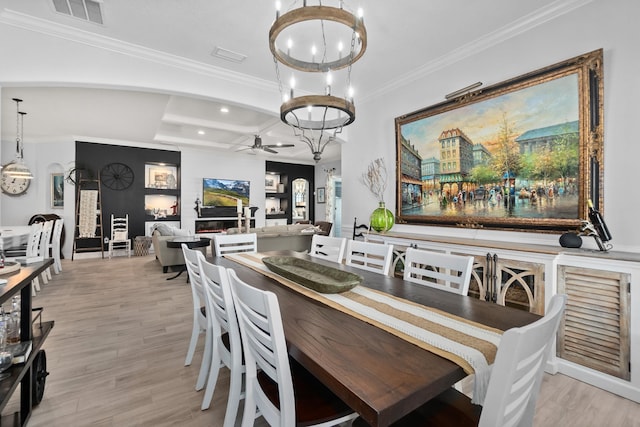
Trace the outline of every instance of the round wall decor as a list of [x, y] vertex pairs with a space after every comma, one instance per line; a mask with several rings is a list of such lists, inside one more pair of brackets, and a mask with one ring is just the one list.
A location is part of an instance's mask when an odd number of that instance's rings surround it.
[[100, 176], [101, 182], [108, 188], [115, 190], [123, 190], [129, 188], [132, 184], [134, 180], [134, 172], [128, 165], [116, 162], [108, 164], [101, 169]]

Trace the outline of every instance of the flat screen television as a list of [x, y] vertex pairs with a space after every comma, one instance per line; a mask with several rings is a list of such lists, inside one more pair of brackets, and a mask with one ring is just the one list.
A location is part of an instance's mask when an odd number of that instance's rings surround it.
[[243, 180], [231, 180], [223, 179], [203, 178], [203, 188], [202, 207], [236, 207], [238, 199], [242, 200], [242, 206], [249, 206], [250, 194], [250, 182]]

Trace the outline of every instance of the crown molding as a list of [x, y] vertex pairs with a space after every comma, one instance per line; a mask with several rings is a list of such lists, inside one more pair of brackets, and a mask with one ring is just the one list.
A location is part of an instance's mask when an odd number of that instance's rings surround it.
[[361, 103], [368, 102], [437, 71], [492, 47], [572, 11], [593, 2], [593, 0], [558, 0], [545, 7], [541, 8], [471, 42], [462, 46], [411, 71], [400, 76], [387, 84], [382, 84], [379, 89], [369, 92], [360, 99]]
[[0, 14], [0, 23], [78, 43], [148, 61], [215, 78], [234, 83], [239, 83], [260, 90], [279, 92], [277, 83], [228, 70], [201, 62], [190, 60], [186, 58], [137, 45], [87, 31], [35, 17], [9, 9], [4, 9]]

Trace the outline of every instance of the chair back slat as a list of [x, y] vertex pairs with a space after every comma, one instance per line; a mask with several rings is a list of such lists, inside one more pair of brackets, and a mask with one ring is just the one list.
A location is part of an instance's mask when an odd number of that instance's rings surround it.
[[346, 239], [344, 238], [325, 236], [317, 234], [312, 236], [311, 248], [308, 255], [315, 257], [320, 258], [339, 263], [341, 263], [343, 259], [346, 246]]
[[386, 275], [388, 275], [393, 259], [393, 245], [375, 243], [353, 240], [347, 241], [346, 258], [345, 264], [358, 268]]
[[214, 248], [216, 256], [221, 256], [230, 253], [255, 252], [257, 251], [257, 233], [242, 233], [240, 234], [228, 234], [230, 235], [217, 234], [214, 238]]
[[404, 280], [467, 296], [473, 265], [473, 257], [441, 253], [412, 248], [408, 248], [405, 255], [404, 272]]

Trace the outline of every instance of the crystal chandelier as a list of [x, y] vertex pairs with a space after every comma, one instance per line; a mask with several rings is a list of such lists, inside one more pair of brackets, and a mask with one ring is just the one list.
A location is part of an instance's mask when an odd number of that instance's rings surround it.
[[16, 126], [16, 159], [3, 167], [2, 174], [8, 177], [22, 179], [33, 179], [34, 177], [24, 162], [23, 143], [23, 127], [24, 117], [27, 113], [20, 111], [19, 105], [22, 100], [17, 98], [11, 98], [16, 104], [17, 119]]
[[[294, 134], [309, 146], [316, 162], [320, 160], [323, 151], [327, 144], [335, 140], [337, 134], [341, 132], [342, 128], [355, 120], [355, 110], [351, 80], [351, 67], [365, 52], [367, 44], [367, 36], [361, 11], [355, 14], [347, 10], [343, 1], [336, 2], [338, 7], [323, 5], [322, 0], [318, 0], [319, 5], [307, 5], [307, 0], [293, 2], [285, 13], [280, 14], [281, 2], [276, 1], [276, 19], [269, 32], [269, 44], [274, 60], [279, 87], [283, 100], [280, 110], [281, 120], [293, 128]], [[319, 87], [316, 94], [300, 95], [295, 94], [296, 79], [293, 70], [304, 73], [321, 75]], [[288, 86], [283, 83], [279, 67], [280, 63], [292, 69], [292, 74]]]

